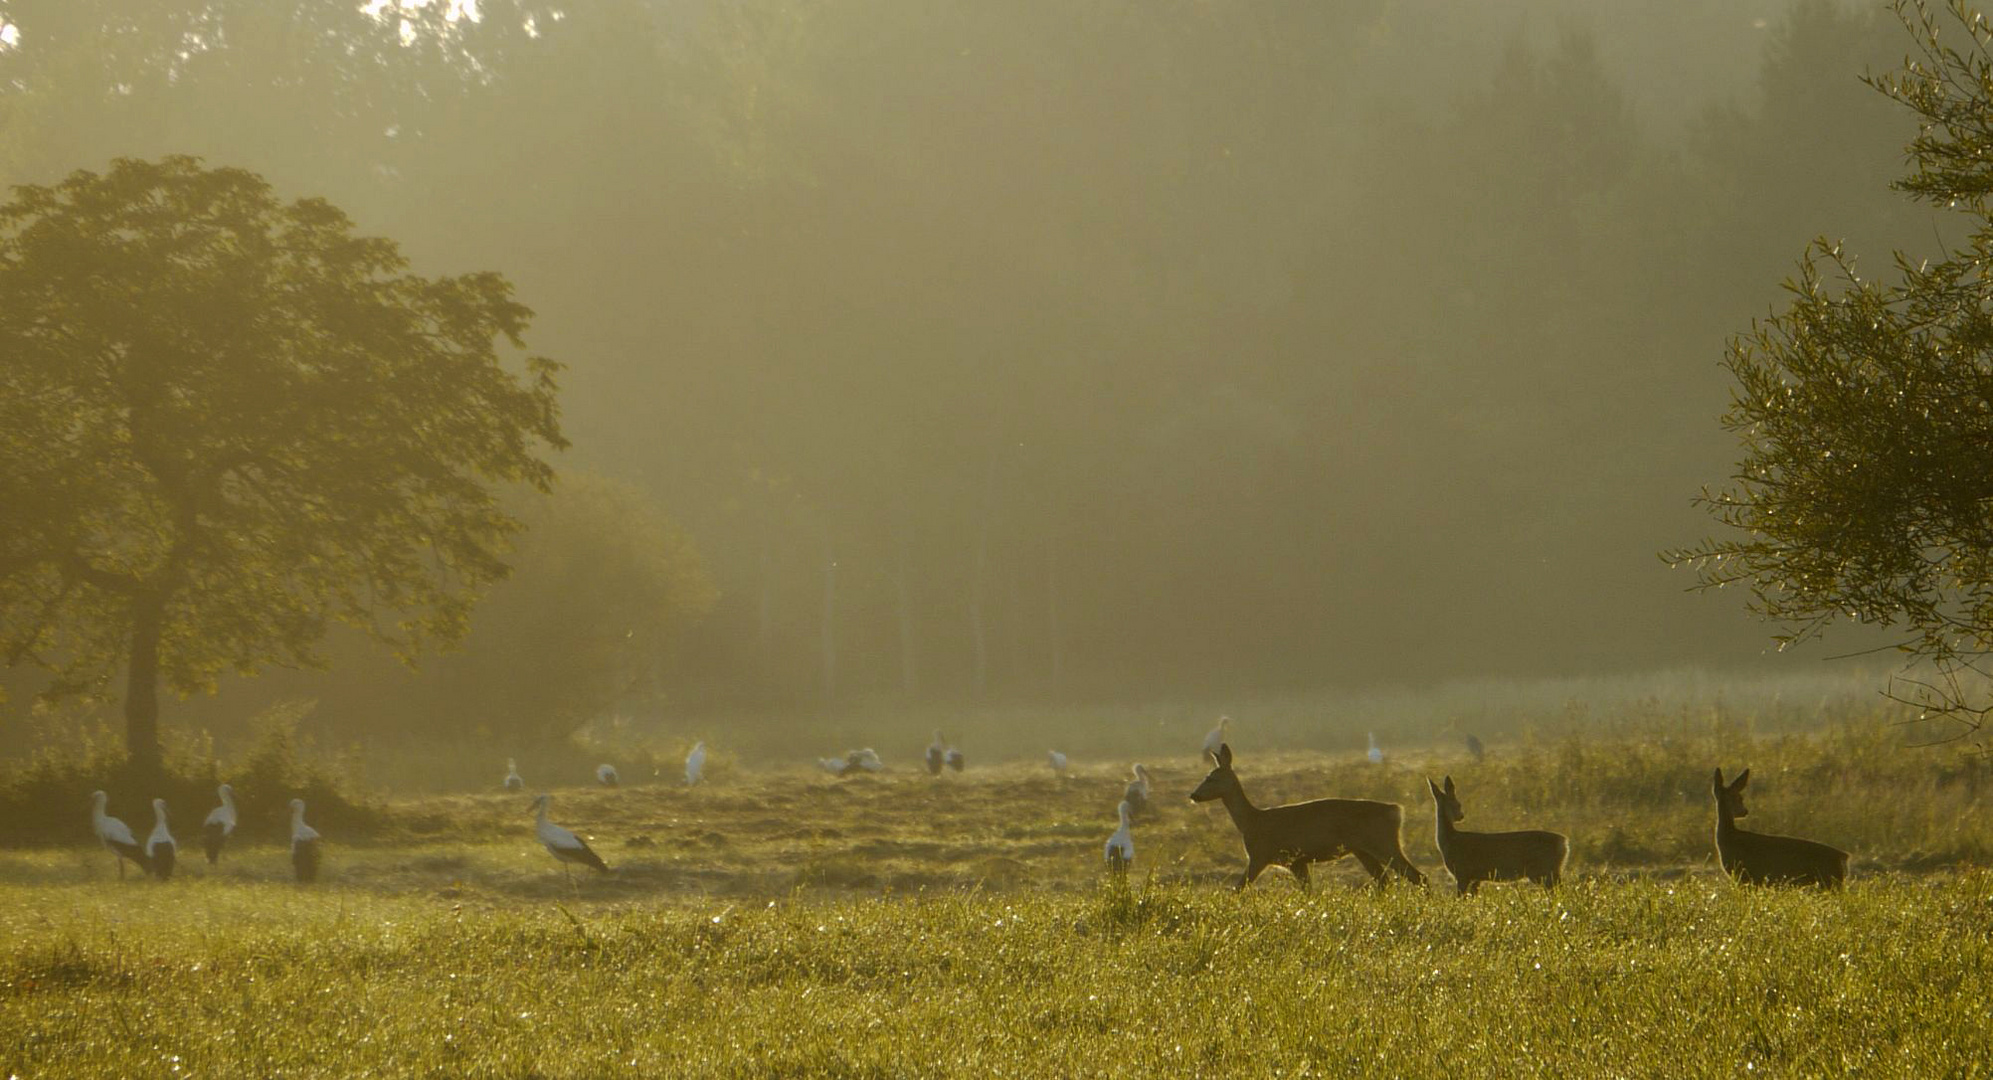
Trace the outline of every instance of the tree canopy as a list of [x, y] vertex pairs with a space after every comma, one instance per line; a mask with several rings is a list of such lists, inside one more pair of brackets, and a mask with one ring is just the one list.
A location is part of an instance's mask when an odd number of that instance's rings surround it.
[[314, 647], [334, 619], [354, 625], [405, 656], [462, 635], [479, 590], [506, 574], [502, 543], [517, 524], [501, 507], [493, 485], [519, 483], [546, 490], [554, 475], [543, 454], [566, 445], [558, 420], [554, 361], [525, 355], [522, 374], [509, 370], [500, 347], [520, 351], [531, 314], [496, 272], [427, 278], [411, 273], [393, 241], [356, 236], [346, 215], [320, 198], [282, 202], [258, 175], [177, 155], [156, 161], [120, 159], [105, 173], [78, 171], [54, 186], [22, 186], [0, 212], [0, 507], [0, 647], [9, 665], [31, 660], [55, 673], [54, 693], [102, 693], [121, 664], [127, 668], [126, 717], [134, 761], [157, 758], [156, 683], [185, 694], [211, 689], [221, 671], [315, 663]]
[[1962, 244], [1929, 261], [1897, 254], [1892, 281], [1863, 277], [1843, 246], [1822, 241], [1810, 249], [1789, 289], [1789, 304], [1732, 341], [1724, 364], [1736, 380], [1725, 425], [1740, 435], [1745, 452], [1728, 487], [1701, 499], [1718, 521], [1743, 533], [1666, 555], [1699, 564], [1703, 587], [1739, 585], [1750, 590], [1752, 611], [1781, 625], [1781, 645], [1809, 639], [1842, 618], [1897, 631], [1894, 644], [1912, 663], [1890, 693], [1968, 731], [1979, 729], [1991, 708], [1983, 662], [1993, 650], [1993, 276], [1993, 26], [1962, 0], [1936, 13], [1920, 0], [1900, 0], [1895, 9], [1917, 46], [1901, 70], [1869, 80], [1874, 87], [1916, 113], [1921, 126], [1908, 151], [1915, 170], [1894, 187], [1917, 200], [1957, 212], [1966, 233]]

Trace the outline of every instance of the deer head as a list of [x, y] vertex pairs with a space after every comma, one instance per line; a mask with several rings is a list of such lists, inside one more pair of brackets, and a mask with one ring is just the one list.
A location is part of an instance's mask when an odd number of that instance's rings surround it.
[[1232, 755], [1228, 744], [1222, 744], [1212, 756], [1216, 766], [1190, 795], [1192, 801], [1203, 802], [1222, 798], [1227, 794], [1239, 789], [1239, 782], [1231, 767]]
[[1750, 772], [1748, 768], [1738, 775], [1735, 780], [1726, 786], [1719, 767], [1714, 771], [1713, 782], [1713, 792], [1720, 809], [1736, 819], [1749, 815], [1743, 799], [1743, 792], [1749, 780]]
[[1428, 778], [1428, 785], [1443, 819], [1450, 822], [1457, 822], [1464, 819], [1464, 811], [1458, 798], [1454, 783], [1449, 774], [1445, 779], [1443, 788], [1435, 784]]

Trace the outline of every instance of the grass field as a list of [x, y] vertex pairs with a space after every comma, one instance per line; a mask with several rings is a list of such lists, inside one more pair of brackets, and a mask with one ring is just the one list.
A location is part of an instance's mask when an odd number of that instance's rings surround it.
[[[1318, 875], [1309, 894], [1275, 870], [1242, 896], [1228, 889], [1244, 859], [1224, 811], [1183, 800], [1204, 770], [1191, 755], [1153, 757], [1158, 807], [1136, 823], [1137, 872], [1119, 884], [1099, 866], [1126, 763], [1083, 763], [1062, 779], [1035, 761], [983, 766], [935, 781], [910, 767], [845, 781], [796, 767], [722, 768], [711, 785], [556, 790], [552, 817], [586, 835], [616, 870], [569, 881], [533, 840], [527, 797], [497, 793], [392, 800], [395, 834], [361, 841], [330, 836], [325, 882], [311, 889], [290, 884], [281, 848], [243, 845], [212, 872], [191, 853], [173, 882], [118, 881], [107, 853], [82, 845], [0, 852], [0, 1076], [661, 1076], [666, 1075], [1993, 1076], [1993, 872], [1993, 829], [1980, 800], [1993, 784], [1985, 759], [1900, 748], [1901, 732], [1872, 722], [1763, 730], [1721, 715], [1705, 723], [1617, 724], [1495, 741], [1481, 763], [1447, 740], [1396, 748], [1381, 767], [1349, 752], [1239, 750], [1237, 771], [1260, 804], [1331, 794], [1395, 799], [1406, 806], [1405, 849], [1436, 887], [1375, 890], [1352, 864]], [[1754, 768], [1749, 826], [1821, 838], [1855, 852], [1853, 882], [1841, 893], [1737, 889], [1710, 865], [1709, 768]], [[1573, 838], [1572, 879], [1561, 889], [1500, 885], [1462, 902], [1444, 884], [1422, 777], [1446, 772], [1460, 784], [1471, 828], [1555, 827]]]

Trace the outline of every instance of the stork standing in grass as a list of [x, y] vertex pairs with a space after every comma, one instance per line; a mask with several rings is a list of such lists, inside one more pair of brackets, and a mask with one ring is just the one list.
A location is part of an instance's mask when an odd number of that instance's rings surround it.
[[572, 832], [549, 821], [546, 815], [551, 796], [541, 793], [533, 803], [537, 814], [536, 833], [541, 843], [563, 866], [571, 886], [573, 882], [570, 864], [589, 866], [599, 872], [607, 872], [608, 868], [601, 858], [582, 840]]
[[520, 791], [524, 789], [523, 779], [517, 771], [515, 759], [508, 758], [508, 771], [503, 781], [503, 789], [510, 791]]
[[947, 747], [941, 731], [936, 728], [933, 739], [925, 754], [925, 764], [931, 775], [939, 776], [942, 770]]
[[117, 857], [117, 865], [120, 881], [125, 877], [124, 862], [129, 860], [143, 873], [150, 873], [150, 866], [145, 853], [126, 824], [117, 818], [108, 816], [105, 811], [108, 799], [106, 792], [100, 790], [93, 793], [93, 829], [102, 844]]
[[687, 786], [695, 785], [700, 782], [707, 756], [703, 741], [699, 741], [694, 744], [686, 759], [685, 766], [685, 773]]
[[1054, 772], [1063, 775], [1068, 767], [1068, 759], [1065, 754], [1053, 749], [1049, 754], [1049, 765]]
[[177, 846], [169, 830], [167, 819], [167, 806], [165, 800], [156, 798], [152, 802], [155, 813], [155, 827], [145, 844], [145, 852], [153, 873], [161, 881], [168, 880], [171, 876], [177, 852]]
[[1381, 764], [1384, 759], [1384, 755], [1376, 740], [1373, 732], [1368, 732], [1367, 737], [1368, 742], [1367, 759], [1371, 765]]
[[1105, 856], [1109, 869], [1116, 873], [1124, 873], [1133, 862], [1134, 856], [1131, 828], [1131, 809], [1129, 803], [1125, 800], [1118, 804], [1119, 827], [1105, 844]]
[[223, 784], [216, 789], [221, 804], [209, 812], [203, 824], [202, 837], [205, 854], [210, 865], [215, 865], [224, 846], [237, 824], [237, 815], [231, 785]]
[[949, 747], [944, 754], [944, 761], [948, 768], [958, 773], [962, 772], [965, 767], [965, 758], [962, 752], [957, 748]]
[[316, 882], [320, 866], [320, 834], [304, 822], [305, 804], [302, 799], [294, 798], [289, 803], [291, 814], [291, 834], [290, 851], [295, 879], [300, 883], [310, 884]]
[[616, 769], [610, 764], [604, 763], [599, 765], [596, 771], [597, 780], [602, 786], [611, 787], [619, 787], [619, 777]]
[[1219, 748], [1229, 741], [1229, 726], [1231, 722], [1229, 716], [1221, 716], [1218, 720], [1216, 726], [1208, 733], [1204, 740], [1202, 750], [1205, 755], [1215, 757]]
[[1131, 815], [1140, 811], [1146, 807], [1150, 796], [1150, 782], [1146, 768], [1143, 764], [1137, 763], [1131, 769], [1132, 778], [1124, 788], [1123, 801], [1130, 807]]

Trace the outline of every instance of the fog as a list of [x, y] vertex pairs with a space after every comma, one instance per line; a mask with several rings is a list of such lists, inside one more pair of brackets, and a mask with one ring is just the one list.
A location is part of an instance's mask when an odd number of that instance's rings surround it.
[[[1914, 123], [1857, 78], [1898, 62], [1906, 39], [1887, 11], [1809, 0], [1405, 0], [1024, 0], [589, 0], [341, 9], [321, 0], [0, 0], [0, 184], [41, 183], [124, 156], [188, 153], [261, 172], [287, 197], [321, 194], [406, 250], [423, 273], [499, 270], [537, 314], [531, 348], [563, 362], [564, 473], [612, 480], [710, 580], [672, 591], [673, 633], [643, 640], [643, 685], [592, 705], [644, 713], [824, 702], [1109, 701], [1823, 662], [1775, 656], [1738, 595], [1700, 595], [1655, 555], [1715, 529], [1690, 500], [1728, 475], [1724, 341], [1770, 309], [1808, 241], [1825, 233], [1885, 268], [1890, 248], [1932, 249], [1933, 217], [1889, 191]], [[335, 640], [332, 672], [225, 687], [223, 709], [283, 693], [390, 711], [413, 675]], [[479, 618], [468, 647], [532, 619], [535, 608], [504, 602]]]

